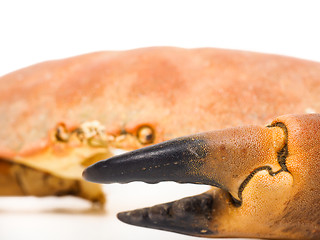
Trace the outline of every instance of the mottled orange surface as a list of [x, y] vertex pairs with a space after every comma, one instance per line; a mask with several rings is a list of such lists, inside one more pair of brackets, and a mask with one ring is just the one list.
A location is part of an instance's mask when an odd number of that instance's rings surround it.
[[61, 60], [45, 62], [11, 73], [0, 78], [0, 123], [2, 127], [0, 133], [0, 147], [3, 153], [10, 151], [22, 152], [32, 148], [36, 150], [47, 137], [49, 130], [55, 127], [59, 121], [74, 125], [90, 120], [98, 120], [114, 133], [122, 131], [135, 132], [138, 125], [148, 124], [155, 128], [156, 142], [197, 132], [247, 124], [265, 124], [276, 116], [291, 113], [319, 112], [320, 108], [320, 63], [286, 57], [238, 51], [205, 48], [192, 50], [166, 47], [159, 47], [115, 52], [99, 52]]

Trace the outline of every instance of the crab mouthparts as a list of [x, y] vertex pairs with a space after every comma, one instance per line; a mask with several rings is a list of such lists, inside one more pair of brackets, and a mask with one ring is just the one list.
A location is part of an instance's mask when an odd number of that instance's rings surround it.
[[[142, 181], [148, 183], [157, 183], [163, 181], [174, 181], [180, 183], [190, 183], [210, 185], [221, 189], [213, 189], [206, 193], [172, 202], [118, 214], [118, 218], [123, 222], [139, 226], [165, 230], [192, 235], [215, 235], [215, 230], [211, 226], [213, 212], [219, 209], [221, 201], [231, 203], [236, 207], [240, 205], [242, 200], [241, 194], [246, 184], [255, 173], [261, 170], [268, 170], [269, 174], [273, 175], [286, 170], [283, 162], [279, 157], [279, 153], [286, 147], [285, 132], [281, 127], [275, 126], [267, 128], [251, 126], [204, 133], [175, 139], [113, 157], [96, 163], [90, 166], [83, 172], [83, 176], [86, 180], [98, 183], [126, 183], [134, 181]], [[248, 130], [251, 135], [247, 138]]]

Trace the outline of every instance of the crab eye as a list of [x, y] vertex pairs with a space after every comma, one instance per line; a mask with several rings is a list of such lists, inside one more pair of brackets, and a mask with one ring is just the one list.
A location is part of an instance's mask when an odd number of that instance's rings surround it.
[[154, 131], [151, 127], [147, 126], [142, 126], [139, 130], [138, 128], [137, 136], [140, 143], [145, 144], [151, 144], [154, 140]]
[[66, 127], [65, 124], [61, 123], [60, 122], [56, 128], [55, 137], [57, 141], [62, 142], [67, 142], [69, 138], [69, 135]]

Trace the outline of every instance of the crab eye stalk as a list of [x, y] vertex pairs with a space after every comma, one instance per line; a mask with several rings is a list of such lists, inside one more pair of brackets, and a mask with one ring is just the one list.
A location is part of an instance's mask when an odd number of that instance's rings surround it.
[[154, 135], [154, 131], [151, 127], [147, 126], [142, 126], [142, 127], [138, 129], [137, 137], [140, 143], [145, 144], [149, 144], [153, 143], [155, 137]]

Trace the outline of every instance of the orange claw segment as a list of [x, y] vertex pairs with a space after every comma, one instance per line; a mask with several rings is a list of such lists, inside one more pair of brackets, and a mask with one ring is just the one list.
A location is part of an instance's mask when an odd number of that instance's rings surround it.
[[[289, 172], [282, 172], [274, 176], [271, 176], [268, 171], [263, 170], [256, 173], [244, 189], [242, 193], [242, 203], [241, 207], [235, 207], [231, 204], [227, 204], [227, 210], [225, 210], [216, 223], [212, 223], [212, 225], [217, 224], [220, 226], [220, 236], [234, 236], [248, 238], [248, 237], [257, 238], [276, 238], [280, 236], [284, 237], [288, 239], [292, 238], [292, 233], [283, 231], [288, 227], [288, 224], [278, 224], [282, 217], [289, 201], [293, 197], [292, 193], [293, 189], [293, 178]], [[296, 237], [301, 236], [299, 233], [295, 233]]]
[[317, 159], [319, 158], [317, 147], [320, 146], [320, 114], [307, 114], [303, 115], [288, 115], [279, 117], [274, 120], [272, 124], [279, 122], [283, 123], [287, 127], [288, 135], [288, 150], [289, 154], [286, 162], [288, 169], [295, 177], [295, 181], [307, 183], [310, 183], [312, 176], [311, 172], [315, 173], [315, 174], [320, 172], [319, 165], [320, 167], [320, 163]]
[[[245, 237], [275, 239], [320, 239], [320, 227], [319, 222], [320, 216], [319, 207], [320, 186], [319, 188], [320, 163], [319, 159], [320, 153], [320, 114], [305, 114], [303, 115], [287, 115], [278, 117], [272, 122], [271, 126], [282, 126], [286, 136], [286, 145], [287, 151], [285, 161], [285, 166], [287, 170], [272, 176], [266, 171], [259, 171], [253, 176], [244, 189], [242, 193], [242, 205], [239, 207], [234, 207], [228, 200], [218, 206], [213, 213], [213, 219], [211, 229], [218, 228], [220, 233], [211, 236], [214, 237]], [[216, 211], [219, 217], [214, 217]]]
[[[316, 240], [320, 238], [320, 228], [319, 221], [320, 217], [319, 204], [320, 189], [319, 185], [320, 167], [320, 162], [319, 160], [320, 152], [319, 148], [320, 144], [320, 114], [308, 114], [304, 115], [288, 115], [279, 117], [273, 122], [281, 122], [286, 125], [288, 133], [288, 155], [286, 161], [287, 167], [293, 177], [295, 187], [292, 192], [293, 197], [288, 203], [283, 218], [278, 222], [282, 223], [291, 222], [291, 229], [306, 229], [309, 233], [314, 235]], [[297, 209], [301, 209], [301, 211], [297, 211]]]
[[206, 163], [198, 169], [194, 169], [193, 171], [198, 174], [200, 173], [208, 178], [212, 178], [214, 172], [215, 181], [219, 183], [229, 191], [234, 198], [241, 201], [241, 186], [252, 172], [261, 167], [269, 167], [273, 173], [280, 171], [282, 168], [279, 163], [278, 158], [278, 153], [285, 145], [286, 139], [285, 134], [282, 128], [278, 127], [243, 126], [245, 127], [232, 128], [203, 134], [205, 136], [209, 153], [206, 159]]

